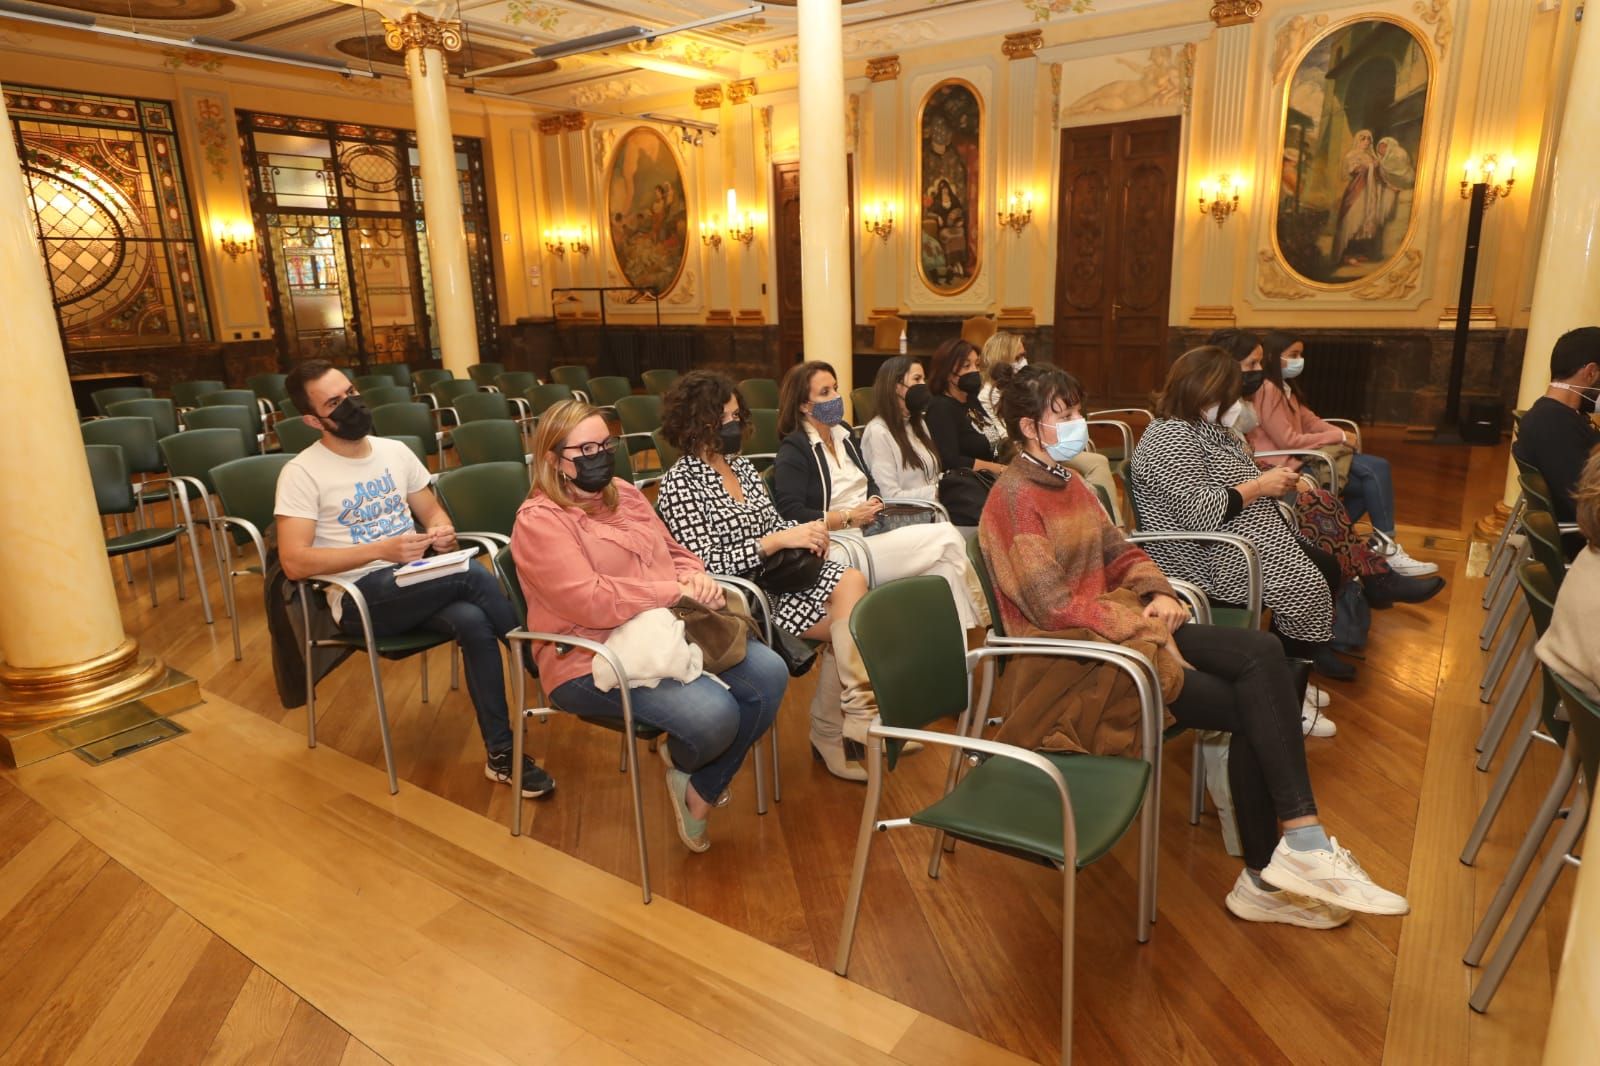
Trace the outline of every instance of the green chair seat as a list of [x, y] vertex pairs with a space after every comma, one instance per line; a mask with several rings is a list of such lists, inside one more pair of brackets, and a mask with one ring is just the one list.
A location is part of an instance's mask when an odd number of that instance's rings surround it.
[[[1061, 808], [1054, 784], [1036, 769], [1008, 759], [990, 758], [966, 774], [953, 792], [909, 818], [913, 824], [942, 830], [970, 841], [1002, 849], [1047, 857], [1057, 865], [1063, 862]], [[1077, 867], [1083, 868], [1108, 853], [1138, 817], [1151, 771], [1148, 763], [1139, 760], [1108, 756], [1042, 753], [1059, 769], [1073, 797], [1093, 796], [1094, 801], [1073, 804], [1077, 835]]]
[[107, 537], [105, 542], [107, 553], [112, 556], [120, 555], [128, 552], [139, 551], [175, 542], [183, 532], [181, 527], [162, 527], [160, 528], [137, 529], [127, 533]]
[[1212, 624], [1217, 626], [1246, 629], [1251, 628], [1252, 620], [1252, 612], [1247, 608], [1221, 606], [1211, 604]]

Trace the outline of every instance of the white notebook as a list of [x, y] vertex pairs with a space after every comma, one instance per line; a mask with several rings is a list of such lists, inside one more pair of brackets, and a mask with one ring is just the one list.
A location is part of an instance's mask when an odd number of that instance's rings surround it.
[[451, 552], [424, 558], [395, 566], [395, 581], [398, 586], [405, 587], [447, 575], [465, 572], [479, 548], [475, 546]]

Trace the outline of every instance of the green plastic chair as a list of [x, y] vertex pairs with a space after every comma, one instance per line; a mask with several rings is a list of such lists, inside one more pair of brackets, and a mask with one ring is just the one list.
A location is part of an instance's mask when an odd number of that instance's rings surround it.
[[745, 443], [741, 454], [755, 465], [758, 471], [764, 471], [771, 468], [775, 461], [780, 439], [777, 430], [778, 412], [772, 408], [753, 408], [751, 412], [751, 432]]
[[[834, 969], [841, 977], [847, 972], [872, 842], [879, 832], [905, 824], [929, 828], [1003, 853], [1044, 863], [1062, 870], [1062, 1062], [1071, 1058], [1076, 871], [1105, 856], [1145, 810], [1147, 824], [1157, 804], [1146, 800], [1159, 776], [1161, 703], [1149, 666], [1132, 663], [1123, 648], [1088, 642], [1068, 642], [1072, 647], [985, 647], [969, 652], [948, 585], [939, 577], [919, 576], [893, 582], [868, 592], [853, 610], [849, 623], [878, 700], [880, 721], [868, 729], [868, 787]], [[986, 659], [1022, 655], [1045, 655], [1089, 659], [1126, 671], [1141, 694], [1144, 759], [1035, 752], [973, 736], [982, 720], [968, 706], [972, 669]], [[962, 776], [947, 781], [942, 795], [904, 820], [883, 821], [878, 814], [887, 774], [894, 769], [900, 744], [909, 739], [950, 748], [954, 757], [971, 754], [986, 758]], [[1142, 853], [1137, 929], [1139, 942], [1147, 941], [1155, 910], [1153, 856]], [[956, 718], [956, 734], [927, 729], [934, 721]], [[940, 851], [937, 835], [929, 875], [936, 878]]]
[[863, 427], [876, 415], [875, 390], [871, 385], [853, 389], [851, 396], [851, 407], [853, 414], [853, 426]]
[[743, 397], [747, 406], [753, 409], [760, 408], [776, 409], [779, 404], [779, 385], [776, 380], [769, 378], [748, 378], [740, 381], [737, 386], [738, 390]]
[[172, 388], [174, 403], [181, 408], [190, 408], [198, 406], [200, 397], [208, 393], [218, 391], [227, 387], [225, 382], [217, 379], [200, 379], [175, 383]]
[[654, 448], [650, 433], [661, 426], [661, 397], [648, 394], [622, 396], [614, 406], [623, 431], [621, 435], [634, 454]]
[[[142, 519], [142, 509], [136, 497], [123, 449], [116, 444], [86, 443], [85, 451], [99, 515], [113, 517], [117, 531], [105, 541], [108, 556], [115, 558], [134, 552], [144, 552], [152, 607], [159, 606], [152, 550], [169, 543], [174, 547], [179, 599], [186, 598], [181, 538], [187, 536], [206, 623], [213, 622], [203, 570], [188, 506], [185, 486], [179, 482], [172, 482], [186, 523], [166, 526], [147, 525]], [[121, 519], [140, 515], [137, 527], [121, 532]]]
[[[212, 530], [218, 513], [211, 498], [217, 493], [210, 471], [215, 467], [251, 454], [242, 435], [233, 427], [221, 428], [194, 428], [161, 438], [158, 444], [170, 476], [185, 483], [204, 509], [206, 529]], [[225, 557], [213, 534], [212, 543], [219, 570]]]
[[450, 406], [457, 397], [475, 392], [476, 388], [472, 382], [459, 380], [452, 378], [434, 383], [427, 391], [433, 396], [436, 403], [441, 408]]
[[292, 400], [286, 398], [277, 402], [276, 406], [280, 414], [280, 418], [293, 418], [300, 417], [301, 413]]
[[321, 439], [321, 431], [306, 424], [301, 417], [282, 419], [275, 427], [281, 451], [291, 456], [304, 450]]
[[526, 454], [521, 430], [514, 422], [495, 419], [469, 422], [453, 429], [451, 436], [459, 462], [463, 467], [495, 462], [514, 462], [526, 466]]
[[420, 393], [429, 391], [437, 384], [454, 379], [453, 371], [442, 368], [427, 368], [411, 372], [411, 382], [415, 390]]
[[519, 509], [528, 496], [531, 486], [530, 472], [526, 463], [519, 460], [480, 463], [443, 472], [434, 483], [435, 491], [458, 532], [458, 537], [493, 541], [490, 553], [508, 544]]
[[177, 411], [174, 401], [165, 398], [151, 397], [118, 401], [106, 405], [106, 415], [113, 418], [124, 417], [143, 417], [153, 420], [157, 437], [166, 436], [178, 432], [178, 422]]
[[169, 489], [160, 487], [169, 483], [167, 468], [159, 447], [157, 424], [152, 418], [141, 416], [123, 416], [98, 419], [79, 425], [84, 443], [113, 445], [122, 449], [125, 463], [131, 474], [141, 479], [133, 488], [142, 512], [144, 503], [171, 499]]
[[659, 471], [642, 474], [635, 471], [628, 450], [622, 447], [618, 447], [613, 450], [614, 466], [614, 476], [623, 479], [641, 490], [660, 481], [664, 474]]
[[[659, 428], [651, 432], [651, 437], [655, 451], [658, 457], [659, 467], [663, 473], [681, 458], [681, 452], [666, 439], [662, 432]], [[624, 450], [619, 447], [618, 451]]]
[[400, 442], [406, 445], [422, 464], [426, 467], [428, 455], [423, 438], [409, 434], [395, 434], [383, 438]]
[[530, 407], [530, 414], [536, 418], [557, 403], [574, 397], [574, 391], [567, 385], [555, 383], [544, 383], [527, 390], [525, 395]]
[[502, 394], [508, 397], [521, 397], [530, 389], [539, 384], [537, 376], [531, 372], [523, 371], [506, 371], [496, 376], [495, 383]]
[[467, 367], [470, 380], [478, 389], [498, 389], [496, 378], [505, 371], [504, 363], [492, 362], [481, 362]]
[[[216, 465], [209, 471], [220, 505], [217, 514], [210, 519], [213, 538], [222, 552], [220, 569], [227, 613], [230, 617], [235, 661], [243, 660], [234, 577], [243, 574], [266, 575], [266, 553], [264, 538], [275, 522], [276, 483], [282, 470], [294, 457], [290, 453], [244, 457]], [[256, 561], [239, 566], [233, 552], [247, 544], [254, 548]]]
[[658, 395], [664, 395], [681, 375], [676, 369], [653, 369], [643, 371], [642, 376], [643, 387], [647, 393]]
[[[374, 389], [396, 387], [394, 382], [386, 373], [371, 373], [357, 376], [353, 383], [359, 392], [364, 395]], [[409, 399], [409, 390], [407, 392]]]
[[403, 362], [377, 364], [374, 368], [375, 372], [386, 374], [393, 384], [411, 390], [413, 383], [413, 377], [409, 365]]
[[508, 398], [497, 392], [469, 392], [456, 396], [450, 407], [441, 409], [455, 412], [457, 426], [477, 421], [488, 420], [498, 420], [510, 422], [513, 420], [513, 408]]
[[604, 376], [589, 379], [586, 390], [593, 405], [604, 408], [613, 406], [622, 398], [633, 394], [632, 383], [624, 376]]
[[583, 392], [587, 397], [587, 391], [590, 378], [587, 367], [580, 365], [563, 365], [550, 368], [550, 381], [564, 385], [576, 392]]
[[357, 388], [370, 409], [393, 403], [410, 403], [415, 401], [410, 389], [394, 384], [385, 384], [369, 387], [358, 384]]
[[265, 373], [252, 376], [247, 381], [247, 386], [259, 398], [275, 404], [280, 400], [289, 398], [286, 388], [287, 375], [283, 373]]
[[265, 416], [261, 408], [261, 402], [252, 389], [225, 389], [207, 394], [201, 398], [200, 408], [234, 405], [246, 407], [252, 414], [252, 432], [259, 438], [263, 434]]
[[438, 456], [441, 470], [444, 463], [445, 438], [437, 425], [434, 412], [422, 403], [387, 404], [372, 410], [374, 433], [384, 437], [415, 436], [421, 440], [426, 456]]
[[259, 454], [263, 451], [261, 437], [258, 428], [259, 416], [253, 405], [248, 407], [235, 404], [197, 407], [184, 415], [184, 423], [189, 430], [224, 428], [236, 430], [245, 444], [247, 454]]
[[90, 394], [91, 401], [97, 414], [104, 416], [109, 413], [107, 409], [110, 404], [126, 400], [150, 398], [154, 396], [153, 389], [133, 386], [119, 386], [97, 389]]

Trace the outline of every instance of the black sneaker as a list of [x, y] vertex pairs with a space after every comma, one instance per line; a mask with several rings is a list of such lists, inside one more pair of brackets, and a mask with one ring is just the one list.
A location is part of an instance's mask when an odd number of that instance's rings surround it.
[[[523, 759], [522, 789], [520, 794], [525, 798], [540, 798], [554, 790], [555, 783], [548, 773], [538, 766], [532, 758], [525, 755]], [[512, 752], [504, 751], [488, 755], [484, 774], [489, 780], [510, 785], [512, 781]]]

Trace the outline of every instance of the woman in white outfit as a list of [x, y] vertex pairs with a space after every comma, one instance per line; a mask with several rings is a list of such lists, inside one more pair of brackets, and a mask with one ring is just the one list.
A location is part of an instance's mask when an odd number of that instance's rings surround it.
[[885, 360], [876, 377], [874, 388], [876, 416], [865, 427], [860, 443], [872, 480], [889, 498], [936, 500], [941, 469], [936, 449], [923, 418], [932, 397], [922, 365], [910, 356], [896, 356]]

